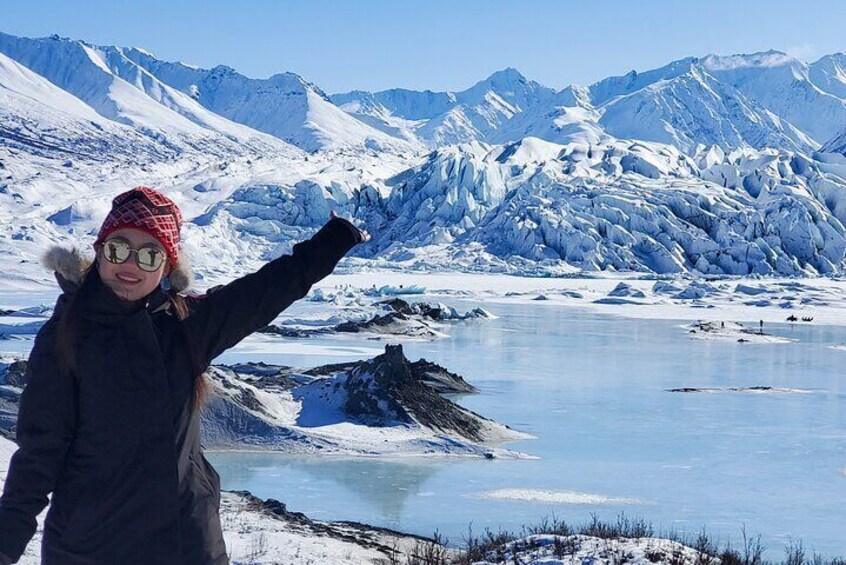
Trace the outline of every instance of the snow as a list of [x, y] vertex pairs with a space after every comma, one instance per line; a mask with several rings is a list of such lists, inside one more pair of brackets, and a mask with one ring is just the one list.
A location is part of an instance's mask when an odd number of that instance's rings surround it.
[[556, 93], [523, 77], [514, 68], [501, 71], [463, 92], [450, 93], [419, 92], [397, 89], [373, 93], [358, 91], [331, 96], [332, 100], [355, 116], [376, 123], [385, 131], [401, 131], [401, 138], [416, 136], [432, 148], [475, 140], [499, 143], [514, 141], [530, 135], [563, 144], [575, 135], [597, 141], [603, 134], [671, 143], [684, 150], [693, 150], [698, 143], [728, 148], [742, 146], [814, 150], [843, 130], [845, 74], [837, 54], [808, 65], [779, 52], [683, 58], [656, 69], [603, 79], [587, 88], [575, 85]]
[[[222, 142], [220, 134], [234, 137], [236, 141], [247, 141], [256, 136], [254, 132], [239, 127], [203, 110], [186, 96], [176, 95], [147, 73], [141, 73], [114, 49], [99, 49], [82, 42], [55, 39], [33, 40], [0, 34], [0, 51], [86, 103], [104, 118], [133, 127], [151, 137], [162, 136], [176, 138], [195, 147], [206, 146], [214, 139]], [[69, 75], [63, 68], [68, 64], [74, 65], [75, 72]]]
[[764, 333], [762, 329], [756, 329], [752, 327], [747, 327], [740, 323], [720, 321], [708, 321], [682, 326], [687, 330], [691, 338], [699, 340], [710, 340], [729, 341], [742, 343], [765, 344], [781, 344], [790, 343], [795, 340]]
[[527, 565], [582, 565], [596, 563], [629, 563], [637, 565], [649, 565], [653, 563], [676, 563], [685, 565], [717, 563], [717, 559], [711, 559], [688, 547], [673, 541], [657, 538], [615, 538], [607, 539], [581, 535], [559, 536], [546, 534], [528, 536], [507, 544], [490, 552], [484, 561], [477, 561], [473, 565], [505, 565], [518, 562]]
[[[498, 303], [540, 303], [547, 307], [578, 308], [605, 314], [632, 318], [727, 322], [741, 322], [755, 331], [760, 320], [764, 320], [766, 332], [769, 324], [786, 322], [791, 313], [797, 317], [795, 324], [846, 325], [846, 284], [839, 278], [794, 279], [774, 277], [746, 278], [736, 277], [707, 281], [684, 276], [655, 278], [636, 275], [607, 274], [590, 277], [544, 278], [515, 276], [498, 273], [477, 274], [441, 272], [422, 273], [373, 271], [368, 273], [334, 274], [325, 281], [326, 285], [347, 285], [362, 292], [371, 286], [373, 279], [385, 284], [426, 285], [427, 293], [423, 298], [459, 298], [493, 305]], [[602, 304], [595, 301], [609, 295], [621, 282], [645, 297], [636, 299], [642, 304]], [[767, 290], [752, 299], [744, 292], [736, 292], [736, 287], [753, 287]], [[802, 322], [801, 317], [813, 317], [813, 322]], [[540, 294], [547, 299], [540, 302], [535, 300]], [[760, 297], [768, 297], [765, 304]]]
[[414, 145], [399, 140], [354, 119], [332, 104], [320, 89], [293, 73], [282, 73], [266, 79], [250, 79], [225, 66], [206, 69], [157, 60], [147, 53], [133, 48], [120, 51], [136, 65], [166, 84], [188, 95], [204, 107], [235, 122], [269, 134], [311, 152], [328, 149], [378, 147], [383, 150], [414, 153]]
[[815, 62], [809, 65], [809, 79], [824, 91], [835, 95], [841, 98], [846, 98], [846, 64], [846, 56], [842, 53], [837, 53], [824, 56]]

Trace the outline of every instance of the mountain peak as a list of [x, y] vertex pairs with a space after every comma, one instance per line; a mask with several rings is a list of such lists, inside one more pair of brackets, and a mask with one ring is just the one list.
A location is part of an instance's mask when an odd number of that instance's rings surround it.
[[589, 89], [593, 105], [599, 105], [617, 96], [631, 93], [662, 80], [670, 80], [687, 73], [697, 63], [698, 59], [694, 57], [686, 57], [672, 62], [659, 68], [639, 72], [632, 70], [624, 75], [610, 77], [592, 84]]
[[227, 75], [238, 74], [235, 69], [226, 65], [220, 64], [210, 69], [210, 73], [214, 75], [222, 76], [223, 75]]
[[315, 93], [326, 101], [331, 103], [329, 96], [321, 89], [317, 85], [306, 80], [298, 74], [291, 72], [284, 72], [275, 74], [268, 78], [266, 82], [276, 87], [281, 88], [287, 91], [309, 91]]
[[516, 69], [512, 67], [508, 67], [493, 73], [484, 81], [491, 82], [527, 82], [526, 77]]
[[821, 57], [809, 66], [816, 66], [828, 63], [835, 63], [842, 64], [846, 63], [846, 52], [837, 52], [833, 53], [827, 54]]

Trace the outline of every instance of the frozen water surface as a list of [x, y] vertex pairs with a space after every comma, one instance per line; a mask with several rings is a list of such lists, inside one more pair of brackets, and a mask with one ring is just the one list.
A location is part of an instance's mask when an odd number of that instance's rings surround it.
[[[807, 547], [833, 555], [846, 552], [842, 525], [846, 519], [846, 412], [843, 408], [845, 353], [830, 346], [846, 342], [846, 327], [768, 323], [766, 330], [795, 342], [758, 344], [691, 339], [679, 321], [631, 319], [598, 315], [575, 309], [529, 304], [485, 304], [499, 319], [457, 324], [450, 328], [451, 339], [403, 343], [408, 358], [425, 357], [461, 374], [482, 393], [458, 398], [462, 406], [532, 434], [539, 439], [512, 443], [508, 447], [541, 457], [536, 460], [499, 461], [443, 458], [369, 459], [298, 457], [282, 454], [209, 453], [227, 489], [248, 489], [258, 496], [276, 498], [316, 518], [353, 520], [424, 534], [437, 530], [459, 543], [471, 522], [476, 533], [487, 527], [515, 530], [550, 514], [579, 523], [594, 514], [612, 519], [620, 512], [646, 518], [658, 529], [697, 532], [704, 524], [712, 534], [738, 541], [744, 524], [779, 558], [785, 541], [801, 538]], [[266, 361], [297, 365], [311, 365], [354, 357], [361, 348], [380, 348], [383, 344], [356, 336], [303, 341], [300, 354], [288, 339], [283, 353], [252, 355]], [[715, 389], [719, 392], [668, 392], [683, 387]], [[479, 304], [453, 301], [459, 311]], [[774, 391], [756, 389], [730, 390], [745, 387], [774, 387]]]

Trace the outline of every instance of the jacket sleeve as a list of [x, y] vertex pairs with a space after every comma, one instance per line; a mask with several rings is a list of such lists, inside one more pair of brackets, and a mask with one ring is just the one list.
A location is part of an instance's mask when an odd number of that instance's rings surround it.
[[48, 503], [48, 496], [55, 488], [76, 429], [76, 388], [73, 375], [69, 371], [60, 370], [56, 352], [56, 324], [52, 318], [42, 328], [36, 337], [26, 368], [26, 383], [21, 396], [16, 429], [17, 450], [12, 454], [0, 503], [0, 552], [17, 562], [37, 529], [37, 517]]
[[305, 296], [314, 284], [329, 275], [344, 255], [363, 239], [360, 230], [347, 220], [337, 217], [330, 220], [310, 239], [294, 244], [291, 255], [283, 255], [269, 262], [257, 271], [211, 291], [200, 297], [189, 297], [189, 316], [185, 321], [188, 339], [203, 369], [216, 357], [255, 331], [267, 325], [281, 312], [297, 300]]

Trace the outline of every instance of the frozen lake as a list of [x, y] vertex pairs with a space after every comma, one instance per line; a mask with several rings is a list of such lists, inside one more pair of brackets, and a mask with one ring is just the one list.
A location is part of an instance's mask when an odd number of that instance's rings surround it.
[[[226, 489], [246, 489], [263, 498], [276, 498], [316, 519], [352, 520], [428, 535], [436, 529], [459, 544], [471, 521], [477, 534], [487, 527], [515, 530], [553, 514], [572, 522], [589, 520], [591, 512], [611, 520], [620, 512], [645, 518], [659, 530], [698, 532], [704, 524], [711, 533], [738, 543], [742, 526], [761, 537], [771, 556], [780, 558], [784, 542], [801, 537], [806, 548], [837, 556], [846, 553], [846, 411], [844, 407], [846, 353], [828, 346], [846, 342], [845, 327], [806, 325], [767, 325], [770, 332], [794, 339], [796, 343], [763, 345], [690, 339], [679, 321], [626, 319], [542, 304], [483, 304], [500, 319], [459, 324], [451, 327], [451, 339], [404, 343], [405, 354], [414, 361], [421, 356], [453, 370], [481, 389], [481, 394], [460, 397], [459, 403], [484, 415], [537, 436], [536, 440], [511, 443], [508, 447], [540, 457], [536, 460], [483, 460], [430, 458], [382, 459], [317, 458], [279, 454], [209, 453]], [[356, 337], [287, 342], [284, 353], [225, 354], [221, 361], [249, 359], [305, 366], [361, 357], [361, 349], [382, 349], [382, 343]], [[673, 393], [665, 390], [676, 387], [732, 387], [769, 386], [804, 391], [775, 393]], [[451, 300], [460, 311], [479, 304]], [[503, 489], [507, 499], [488, 496]], [[585, 501], [578, 494], [599, 495]]]

